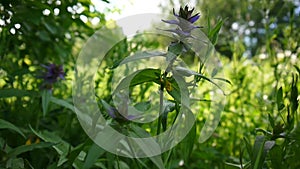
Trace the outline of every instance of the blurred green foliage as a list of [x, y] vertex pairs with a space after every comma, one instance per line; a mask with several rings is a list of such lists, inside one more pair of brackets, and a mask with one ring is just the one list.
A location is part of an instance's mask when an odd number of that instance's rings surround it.
[[[225, 107], [219, 126], [210, 139], [204, 143], [199, 143], [197, 139], [205, 120], [201, 115], [207, 113], [209, 104], [205, 102], [199, 103], [202, 108], [196, 124], [190, 133], [178, 146], [162, 155], [164, 160], [165, 168], [221, 168], [270, 168], [279, 169], [283, 168], [296, 169], [300, 167], [298, 158], [300, 149], [299, 79], [300, 75], [299, 64], [300, 49], [299, 16], [299, 1], [275, 0], [253, 1], [249, 0], [245, 1], [230, 0], [226, 1], [197, 1], [196, 8], [201, 10], [201, 26], [204, 26], [203, 30], [215, 43], [215, 47], [221, 58], [226, 79], [230, 80], [232, 85], [224, 92], [228, 94]], [[14, 0], [1, 0], [0, 5], [0, 148], [0, 168], [155, 168], [155, 159], [130, 159], [116, 156], [105, 151], [90, 140], [84, 133], [76, 117], [72, 103], [71, 90], [70, 84], [75, 60], [84, 41], [100, 27], [106, 25], [105, 14], [97, 12], [89, 0], [62, 1], [58, 0], [40, 1]], [[145, 49], [157, 49], [163, 46], [157, 38], [137, 36], [130, 40], [125, 39], [114, 47], [107, 55], [111, 56], [111, 60], [107, 60], [107, 65], [111, 65], [117, 60], [132, 53]], [[40, 89], [41, 81], [38, 77], [43, 70], [40, 65], [50, 63], [63, 64], [64, 68], [67, 73], [66, 80], [56, 83], [50, 96], [44, 96]], [[102, 89], [104, 85], [108, 88], [113, 72], [107, 66], [104, 71], [99, 71], [95, 82], [97, 97], [110, 102], [110, 92]], [[43, 97], [48, 99], [47, 113], [43, 113]], [[218, 36], [210, 32], [220, 28], [220, 22], [224, 23]], [[169, 13], [176, 2], [172, 1], [165, 8]], [[144, 86], [137, 92], [148, 93], [148, 87]], [[99, 18], [100, 22], [95, 25], [90, 22], [94, 18]], [[145, 99], [140, 95], [135, 99], [141, 101]], [[154, 124], [151, 128], [157, 128]]]

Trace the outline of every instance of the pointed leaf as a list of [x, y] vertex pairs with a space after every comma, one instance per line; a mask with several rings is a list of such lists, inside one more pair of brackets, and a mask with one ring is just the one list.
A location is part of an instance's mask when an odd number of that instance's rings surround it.
[[0, 92], [0, 98], [15, 97], [21, 97], [28, 96], [32, 96], [32, 97], [37, 95], [38, 94], [34, 91], [21, 90], [17, 89], [1, 89]]
[[218, 20], [218, 22], [216, 26], [210, 31], [209, 30], [208, 37], [213, 45], [216, 45], [218, 39], [218, 35], [223, 25], [223, 20]]
[[168, 88], [167, 89], [168, 94], [170, 94], [174, 99], [175, 100], [180, 103], [181, 101], [181, 92], [178, 84], [174, 78], [172, 76], [171, 78], [167, 78], [169, 79], [167, 80], [169, 84]]
[[62, 100], [52, 96], [50, 99], [50, 101], [56, 104], [64, 107], [71, 110], [71, 111], [75, 112], [75, 107], [71, 104], [68, 102], [64, 100]]
[[259, 169], [263, 168], [263, 163], [265, 158], [264, 149], [265, 140], [265, 136], [256, 136], [256, 138], [253, 148], [253, 155], [251, 160], [253, 169]]
[[278, 111], [282, 110], [284, 108], [283, 101], [283, 94], [282, 87], [280, 87], [277, 92], [277, 98], [276, 96], [277, 100], [275, 101], [277, 101]]
[[18, 133], [24, 138], [26, 138], [24, 134], [18, 127], [11, 123], [2, 119], [0, 119], [0, 129], [8, 129], [14, 131]]
[[151, 106], [151, 105], [150, 101], [146, 101], [148, 102], [140, 102], [134, 105], [135, 108], [140, 111], [144, 112], [148, 110]]
[[188, 76], [188, 77], [193, 75], [204, 79], [205, 80], [213, 84], [222, 91], [224, 95], [226, 95], [225, 93], [220, 86], [209, 78], [201, 74], [189, 69], [182, 67], [178, 66], [173, 70], [175, 70], [174, 74], [178, 74], [182, 76]]
[[94, 142], [93, 144], [90, 148], [87, 154], [83, 167], [83, 169], [87, 169], [91, 168], [98, 158], [105, 153], [105, 150], [104, 150], [96, 144]]
[[28, 145], [22, 145], [13, 149], [8, 153], [8, 157], [15, 157], [23, 153], [34, 150], [35, 149], [39, 149], [51, 147], [55, 144], [54, 143], [44, 142], [39, 142], [41, 143], [37, 143]]
[[275, 123], [274, 118], [270, 115], [272, 114], [268, 114], [268, 116], [269, 122], [272, 128], [274, 129], [275, 125]]
[[135, 86], [146, 82], [154, 82], [158, 84], [160, 83], [159, 80], [160, 75], [161, 71], [160, 69], [154, 69], [151, 68], [147, 69], [139, 70], [123, 78], [116, 88], [114, 92], [114, 93], [118, 93], [121, 90], [126, 89], [126, 88]]
[[211, 77], [213, 77], [218, 73], [218, 69], [216, 68], [214, 68], [211, 74]]
[[294, 65], [294, 66], [297, 71], [300, 77], [300, 68], [298, 66]]
[[250, 158], [251, 156], [252, 158], [253, 154], [252, 147], [250, 143], [246, 137], [243, 138], [246, 146], [246, 149]]
[[150, 160], [160, 169], [164, 169], [165, 168], [162, 160], [161, 156], [152, 156], [154, 157], [150, 157]]
[[231, 85], [233, 84], [227, 79], [221, 78], [215, 77], [217, 78], [212, 78], [218, 80], [223, 81]]
[[184, 161], [188, 163], [192, 152], [193, 150], [194, 144], [196, 137], [196, 123], [195, 123], [185, 138], [182, 140], [181, 145], [183, 152], [182, 150], [182, 155], [184, 159]]
[[271, 161], [271, 166], [272, 164], [273, 168], [279, 169], [283, 169], [285, 167], [282, 165], [283, 157], [282, 151], [280, 147], [281, 146], [277, 146], [277, 145], [275, 146], [271, 149], [269, 153]]
[[135, 61], [149, 58], [159, 56], [164, 56], [167, 54], [159, 51], [145, 51], [143, 52], [138, 52], [133, 55], [130, 56], [120, 61], [116, 62], [117, 63], [113, 65], [112, 69], [113, 69], [121, 65], [127, 64], [127, 63]]
[[30, 128], [34, 134], [38, 136], [40, 138], [47, 142], [54, 143], [55, 145], [53, 147], [57, 152], [58, 153], [60, 158], [59, 159], [57, 166], [61, 166], [63, 164], [68, 160], [67, 157], [68, 153], [70, 149], [71, 145], [66, 142], [63, 140], [58, 136], [51, 132], [46, 131], [42, 131], [38, 132], [35, 130], [30, 126]]
[[48, 107], [51, 95], [52, 95], [51, 91], [47, 90], [43, 90], [42, 93], [42, 102], [43, 116], [46, 116], [48, 109]]
[[6, 167], [4, 168], [15, 169], [23, 169], [25, 168], [24, 164], [24, 160], [21, 158], [10, 158], [6, 163]]

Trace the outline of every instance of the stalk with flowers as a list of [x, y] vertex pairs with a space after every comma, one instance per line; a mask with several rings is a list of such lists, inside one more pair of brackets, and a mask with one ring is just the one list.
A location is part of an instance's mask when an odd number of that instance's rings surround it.
[[[130, 84], [130, 87], [137, 85], [142, 83], [151, 81], [159, 85], [160, 97], [160, 114], [163, 115], [163, 94], [166, 90], [174, 99], [175, 103], [180, 103], [180, 93], [178, 85], [173, 76], [179, 72], [181, 75], [186, 74], [183, 76], [189, 76], [193, 75], [198, 76], [198, 75], [203, 76], [199, 73], [187, 70], [183, 69], [174, 63], [181, 57], [185, 57], [186, 53], [191, 51], [188, 39], [194, 38], [191, 33], [194, 29], [198, 29], [202, 26], [197, 26], [193, 24], [200, 18], [200, 13], [193, 14], [194, 8], [190, 10], [186, 5], [183, 9], [181, 6], [178, 15], [173, 8], [173, 14], [176, 18], [176, 20], [161, 20], [164, 22], [173, 25], [177, 26], [173, 29], [166, 29], [162, 31], [171, 32], [174, 36], [174, 40], [170, 44], [167, 49], [167, 53], [161, 53], [159, 54], [164, 55], [168, 63], [168, 67], [164, 70], [158, 69], [151, 69], [144, 71], [142, 71], [135, 75], [135, 77], [139, 77], [141, 79], [135, 78], [131, 81], [139, 81], [137, 82], [132, 82], [136, 84]], [[135, 117], [126, 118], [128, 109], [123, 111], [125, 112], [118, 112], [118, 109], [112, 107], [103, 100], [102, 99], [102, 103], [107, 112], [109, 116], [116, 120], [121, 119], [121, 121], [131, 120]], [[142, 75], [146, 75], [153, 74], [151, 79], [144, 80]], [[157, 128], [157, 134], [161, 133], [160, 132], [160, 127]], [[125, 116], [125, 120], [123, 116], [117, 114], [121, 114], [120, 113]], [[121, 103], [121, 105], [126, 105], [126, 103]], [[158, 54], [154, 53], [153, 57]], [[122, 82], [119, 86], [123, 86]], [[114, 65], [115, 68], [119, 65]], [[174, 110], [174, 107], [169, 110]], [[120, 64], [120, 61], [116, 62]], [[167, 126], [164, 123], [163, 126]], [[126, 77], [125, 79], [123, 81], [126, 81]], [[126, 100], [122, 102], [127, 102]]]
[[[172, 147], [183, 139], [188, 133], [190, 129], [195, 129], [194, 119], [193, 114], [190, 108], [190, 100], [193, 99], [191, 95], [196, 89], [200, 81], [205, 80], [220, 89], [222, 88], [212, 79], [203, 74], [205, 60], [199, 60], [197, 71], [192, 70], [183, 66], [182, 60], [192, 53], [196, 57], [193, 47], [195, 42], [202, 43], [201, 39], [197, 42], [198, 38], [193, 36], [193, 31], [203, 27], [195, 25], [196, 21], [200, 19], [200, 14], [198, 13], [193, 14], [194, 8], [190, 9], [186, 6], [181, 8], [177, 14], [173, 8], [173, 14], [176, 20], [162, 20], [162, 22], [169, 24], [175, 28], [165, 29], [163, 31], [172, 33], [173, 37], [165, 52], [145, 52], [140, 55], [134, 55], [116, 62], [117, 64], [113, 66], [113, 69], [121, 65], [144, 57], [147, 58], [155, 57], [158, 55], [163, 56], [167, 64], [166, 68], [148, 68], [136, 71], [133, 73], [122, 79], [113, 92], [119, 101], [116, 107], [110, 105], [111, 98], [107, 100], [101, 98], [101, 104], [104, 110], [106, 111], [108, 118], [112, 119], [112, 126], [118, 131], [130, 136], [143, 135], [149, 134], [149, 132], [145, 132], [144, 128], [139, 127], [142, 125], [135, 125], [134, 120], [143, 118], [137, 115], [132, 115], [132, 107], [130, 104], [130, 93], [131, 89], [138, 85], [150, 82], [159, 86], [159, 110], [157, 113], [159, 114], [156, 124], [156, 129], [152, 128], [150, 133], [154, 135], [159, 135], [169, 131], [169, 135], [174, 134], [169, 130], [182, 127], [188, 129], [179, 134], [179, 136], [171, 143], [163, 143], [162, 147]], [[133, 108], [140, 109], [148, 109], [149, 103], [137, 103]], [[214, 34], [217, 34], [220, 27], [214, 29]], [[160, 143], [165, 141], [158, 138], [156, 141]], [[170, 96], [169, 99], [165, 99], [166, 92]], [[187, 111], [182, 114], [179, 113], [183, 110]], [[168, 154], [164, 161], [168, 161]], [[126, 87], [131, 88], [124, 92]], [[218, 79], [220, 80], [227, 81], [224, 79]], [[168, 144], [172, 144], [172, 146], [166, 145]]]

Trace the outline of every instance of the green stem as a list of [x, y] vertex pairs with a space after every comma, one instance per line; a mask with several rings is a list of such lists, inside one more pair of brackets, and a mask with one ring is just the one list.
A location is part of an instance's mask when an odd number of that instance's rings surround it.
[[157, 134], [156, 132], [157, 136], [160, 132], [161, 130], [161, 125], [163, 110], [163, 94], [164, 90], [163, 85], [161, 85], [160, 92], [160, 104], [159, 115], [157, 129]]

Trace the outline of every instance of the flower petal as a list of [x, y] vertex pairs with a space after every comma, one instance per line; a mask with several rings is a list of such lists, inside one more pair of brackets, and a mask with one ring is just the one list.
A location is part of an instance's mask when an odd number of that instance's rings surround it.
[[189, 17], [189, 22], [193, 23], [197, 21], [200, 17], [199, 13], [196, 14], [190, 18]]
[[177, 17], [179, 16], [179, 15], [175, 13], [175, 9], [173, 7], [173, 15]]
[[178, 34], [180, 36], [184, 36], [189, 37], [190, 35], [190, 33], [189, 32], [185, 32], [179, 29], [170, 29], [166, 30], [163, 31], [166, 31]]
[[125, 118], [128, 120], [133, 120], [139, 118], [139, 116], [133, 115], [129, 115]]
[[179, 23], [179, 21], [175, 20], [162, 20], [163, 22], [171, 24], [175, 24], [178, 25]]
[[117, 109], [116, 109], [112, 107], [110, 107], [107, 111], [107, 112], [110, 117], [115, 119], [117, 117], [115, 113], [117, 112]]
[[64, 81], [65, 79], [64, 75], [65, 76], [64, 74], [63, 74], [59, 74], [59, 78], [63, 79]]

